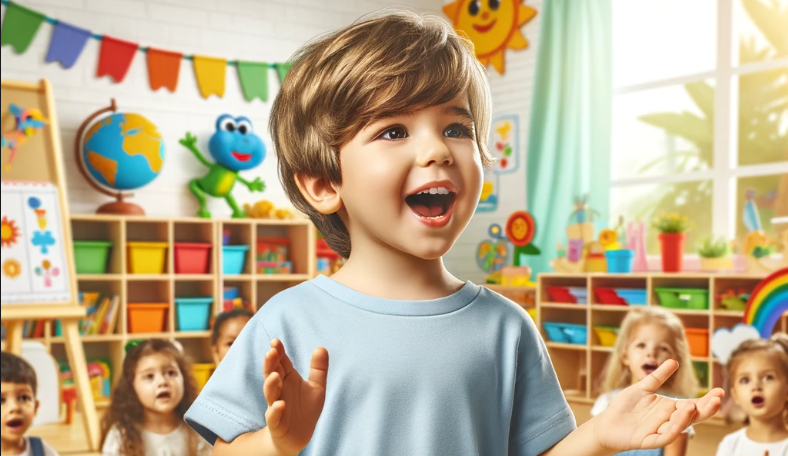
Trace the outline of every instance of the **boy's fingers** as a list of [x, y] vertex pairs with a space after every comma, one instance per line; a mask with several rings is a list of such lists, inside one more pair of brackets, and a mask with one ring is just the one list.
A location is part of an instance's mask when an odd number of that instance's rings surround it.
[[270, 431], [273, 431], [277, 429], [281, 421], [285, 407], [285, 401], [277, 401], [271, 405], [265, 414], [266, 422], [266, 426], [268, 426]]
[[280, 397], [283, 384], [280, 376], [277, 372], [273, 372], [264, 382], [264, 395], [267, 403], [270, 408]]
[[682, 432], [690, 425], [692, 418], [696, 411], [695, 403], [690, 402], [685, 402], [682, 408], [677, 410], [672, 414], [668, 423], [669, 427], [665, 428], [661, 425], [659, 429], [664, 431], [666, 428], [668, 432], [661, 432], [655, 435], [653, 446], [649, 443], [648, 448], [661, 448], [675, 441]]
[[310, 367], [309, 381], [316, 383], [326, 388], [327, 380], [327, 373], [329, 365], [329, 356], [327, 350], [321, 347], [314, 350], [312, 355]]
[[721, 404], [721, 400], [724, 395], [724, 391], [720, 388], [715, 388], [698, 400], [696, 403], [698, 411], [695, 421], [703, 421], [713, 416], [719, 409]]
[[285, 347], [279, 339], [273, 339], [271, 342], [271, 347], [275, 349], [278, 353], [279, 357], [279, 362], [284, 370], [284, 376], [287, 376], [294, 369], [291, 361], [287, 355], [285, 351]]
[[678, 368], [678, 363], [674, 360], [667, 360], [657, 369], [642, 380], [640, 382], [641, 387], [647, 392], [654, 393], [661, 387]]
[[264, 379], [268, 377], [272, 373], [276, 371], [276, 368], [279, 363], [278, 356], [278, 352], [272, 348], [265, 354], [264, 359]]

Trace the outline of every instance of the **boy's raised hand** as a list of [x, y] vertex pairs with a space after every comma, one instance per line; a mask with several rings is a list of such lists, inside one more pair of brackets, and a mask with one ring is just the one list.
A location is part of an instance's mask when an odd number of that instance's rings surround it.
[[328, 352], [323, 348], [319, 348], [314, 351], [311, 359], [309, 379], [305, 381], [293, 366], [280, 340], [275, 339], [271, 341], [271, 349], [266, 353], [264, 361], [264, 393], [268, 407], [264, 417], [275, 446], [283, 453], [296, 455], [310, 442], [325, 402], [328, 365]]
[[608, 407], [601, 415], [595, 430], [598, 443], [605, 449], [618, 452], [635, 449], [650, 449], [661, 448], [673, 442], [688, 427], [693, 423], [708, 419], [718, 411], [724, 391], [717, 387], [702, 398], [687, 400], [678, 400], [654, 394], [678, 368], [678, 363], [673, 360], [667, 360], [655, 371], [638, 383], [625, 389], [615, 396]]

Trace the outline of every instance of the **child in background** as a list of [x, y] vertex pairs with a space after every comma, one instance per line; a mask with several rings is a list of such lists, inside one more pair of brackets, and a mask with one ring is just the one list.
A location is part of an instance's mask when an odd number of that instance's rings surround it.
[[37, 437], [24, 437], [25, 433], [31, 425], [39, 406], [39, 402], [36, 398], [37, 386], [37, 378], [33, 367], [21, 357], [3, 351], [0, 355], [0, 398], [2, 405], [2, 432], [0, 432], [0, 456], [58, 456], [57, 452], [45, 442]]
[[[616, 343], [608, 365], [603, 386], [604, 394], [598, 398], [591, 411], [591, 416], [596, 416], [605, 410], [616, 395], [623, 389], [641, 381], [650, 375], [664, 362], [671, 358], [679, 362], [679, 370], [661, 386], [659, 393], [667, 396], [686, 398], [692, 397], [696, 387], [696, 382], [691, 365], [691, 360], [683, 324], [677, 316], [667, 310], [657, 307], [645, 307], [631, 309], [622, 323]], [[679, 438], [663, 449], [637, 450], [620, 454], [644, 456], [683, 456], [687, 453], [688, 440], [695, 432], [690, 425]]]
[[733, 400], [746, 412], [748, 426], [726, 436], [718, 447], [717, 456], [788, 456], [788, 336], [784, 333], [777, 333], [768, 340], [761, 339], [745, 341], [732, 353], [728, 365], [728, 372]]
[[112, 394], [111, 404], [102, 421], [102, 456], [206, 456], [211, 454], [211, 448], [183, 423], [183, 415], [197, 396], [197, 389], [189, 365], [174, 343], [159, 339], [149, 339], [131, 349], [124, 359], [121, 377]]
[[243, 308], [237, 308], [222, 313], [216, 317], [213, 328], [211, 341], [214, 363], [218, 366], [243, 328], [254, 315], [253, 311]]

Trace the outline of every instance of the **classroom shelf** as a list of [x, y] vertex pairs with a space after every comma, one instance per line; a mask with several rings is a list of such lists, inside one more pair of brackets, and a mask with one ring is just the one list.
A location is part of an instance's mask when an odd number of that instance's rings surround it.
[[[567, 400], [580, 403], [591, 403], [601, 393], [598, 389], [613, 347], [603, 346], [593, 328], [597, 326], [619, 327], [628, 311], [644, 305], [610, 305], [600, 303], [594, 291], [598, 288], [631, 289], [646, 290], [646, 306], [660, 306], [660, 299], [654, 288], [692, 288], [708, 290], [709, 304], [707, 309], [679, 309], [665, 308], [679, 317], [687, 328], [707, 329], [709, 333], [709, 356], [691, 356], [692, 363], [700, 368], [705, 367], [708, 379], [707, 384], [699, 385], [702, 390], [723, 386], [722, 365], [711, 353], [710, 341], [714, 331], [720, 328], [731, 328], [741, 322], [744, 312], [740, 310], [728, 310], [721, 305], [719, 295], [729, 290], [751, 292], [766, 275], [689, 273], [685, 274], [648, 273], [626, 274], [572, 274], [548, 273], [539, 275], [536, 289], [537, 325], [545, 341], [562, 387], [566, 391], [571, 391]], [[548, 341], [542, 322], [552, 322], [585, 325], [588, 335], [586, 344], [567, 344]], [[589, 299], [588, 305], [554, 303], [550, 299], [546, 289], [553, 286], [586, 288]], [[788, 330], [788, 312], [778, 322], [773, 330], [782, 332]]]

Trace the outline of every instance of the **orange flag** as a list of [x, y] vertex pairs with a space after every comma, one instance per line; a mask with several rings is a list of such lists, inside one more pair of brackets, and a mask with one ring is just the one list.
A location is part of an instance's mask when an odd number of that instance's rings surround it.
[[193, 58], [195, 72], [199, 88], [202, 96], [207, 99], [210, 95], [214, 94], [221, 98], [224, 94], [225, 88], [225, 79], [227, 64], [227, 59], [222, 59], [195, 55]]
[[182, 59], [182, 54], [178, 53], [149, 48], [147, 55], [149, 81], [151, 89], [155, 91], [162, 87], [166, 87], [171, 92], [175, 92], [178, 83], [179, 71]]

